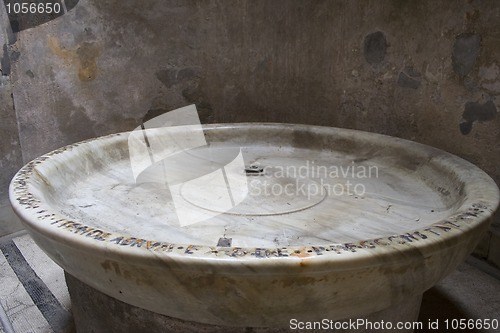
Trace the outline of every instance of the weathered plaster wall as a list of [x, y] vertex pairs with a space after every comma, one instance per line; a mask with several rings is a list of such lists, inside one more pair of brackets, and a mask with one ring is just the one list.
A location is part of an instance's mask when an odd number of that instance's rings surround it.
[[[48, 23], [20, 32], [14, 45], [10, 45], [13, 73], [12, 78], [20, 141], [25, 162], [41, 154], [65, 144], [91, 137], [134, 128], [148, 110], [167, 110], [196, 102], [203, 122], [273, 121], [314, 124], [361, 129], [414, 140], [440, 148], [460, 156], [480, 166], [500, 184], [500, 118], [497, 114], [500, 107], [500, 4], [496, 1], [365, 1], [241, 0], [237, 1], [81, 0], [70, 12]], [[500, 237], [492, 235], [492, 245], [479, 250], [500, 265]]]
[[10, 30], [5, 12], [0, 9], [0, 107], [0, 196], [0, 208], [5, 204], [8, 187], [9, 182], [14, 174], [22, 165], [22, 156], [19, 139], [17, 121], [12, 96], [11, 73], [11, 64], [10, 59], [16, 57], [16, 53], [11, 53], [9, 45], [15, 42], [15, 37]]

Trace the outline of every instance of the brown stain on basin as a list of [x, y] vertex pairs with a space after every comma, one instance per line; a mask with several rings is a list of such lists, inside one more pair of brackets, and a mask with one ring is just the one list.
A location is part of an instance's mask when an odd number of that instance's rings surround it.
[[120, 268], [117, 262], [107, 260], [103, 262], [102, 261], [101, 266], [105, 271], [114, 270], [114, 273], [119, 276], [122, 276]]
[[78, 78], [82, 81], [93, 81], [97, 76], [98, 71], [97, 60], [100, 52], [100, 48], [92, 42], [83, 42], [75, 49], [68, 49], [60, 46], [58, 39], [52, 36], [48, 36], [47, 40], [48, 46], [51, 52], [63, 60], [67, 64], [77, 67]]
[[300, 287], [304, 287], [309, 285], [313, 286], [319, 283], [325, 283], [329, 280], [328, 279], [327, 275], [325, 275], [320, 277], [302, 276], [293, 276], [282, 278], [278, 280], [274, 280], [273, 283], [275, 283], [279, 284], [284, 288], [293, 287], [291, 286]]
[[182, 283], [186, 288], [188, 290], [202, 290], [208, 287], [220, 294], [235, 293], [234, 286], [237, 286], [238, 284], [236, 280], [230, 277], [222, 275], [212, 275], [206, 276], [195, 274], [188, 279], [182, 279]]
[[130, 267], [124, 267], [124, 265], [118, 262], [110, 260], [105, 261], [100, 263], [101, 267], [107, 272], [112, 273], [118, 277], [122, 278], [126, 280], [135, 282], [135, 284], [140, 285], [153, 285], [153, 281], [152, 281], [151, 277], [146, 276], [140, 269], [126, 269]]

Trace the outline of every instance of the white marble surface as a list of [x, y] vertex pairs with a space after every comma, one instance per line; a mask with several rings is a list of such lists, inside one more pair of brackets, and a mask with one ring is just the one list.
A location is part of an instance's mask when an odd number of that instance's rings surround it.
[[[184, 186], [180, 194], [181, 199], [191, 212], [201, 215], [207, 210], [221, 213], [188, 225], [180, 223], [171, 196], [172, 190], [162, 181], [135, 182], [127, 171], [127, 162], [114, 164], [58, 191], [52, 207], [73, 219], [114, 232], [145, 239], [152, 239], [179, 244], [215, 246], [221, 237], [232, 238], [232, 246], [253, 247], [299, 246], [337, 244], [393, 235], [424, 227], [440, 221], [453, 213], [457, 204], [447, 204], [438, 191], [426, 184], [418, 174], [390, 167], [379, 156], [356, 165], [349, 160], [329, 154], [322, 154], [310, 149], [286, 149], [251, 147], [243, 147], [242, 152], [247, 165], [257, 162], [266, 167], [266, 175], [247, 176], [249, 190], [242, 202], [228, 210], [216, 209], [220, 198], [214, 197], [213, 192], [226, 190], [224, 182], [206, 183], [200, 180]], [[349, 170], [372, 167], [373, 174], [377, 170], [378, 178], [356, 178]], [[326, 170], [334, 166], [345, 169], [348, 177], [330, 177], [319, 170]], [[305, 161], [314, 161], [314, 165], [304, 175], [310, 172], [312, 177], [293, 175], [294, 171], [307, 166]], [[346, 182], [357, 185], [357, 191], [347, 188]], [[211, 156], [217, 155], [221, 147], [211, 152]], [[289, 175], [285, 175], [282, 166], [288, 167]], [[311, 174], [316, 167], [319, 177]], [[154, 171], [160, 173], [163, 168], [159, 167]]]
[[[357, 131], [300, 125], [264, 124], [206, 125], [203, 133], [196, 127], [182, 126], [167, 130], [155, 129], [144, 132], [150, 142], [159, 143], [145, 148], [141, 159], [130, 145], [130, 133], [114, 135], [64, 148], [34, 161], [21, 170], [11, 184], [11, 198], [14, 208], [41, 247], [69, 273], [108, 295], [144, 308], [178, 318], [191, 320], [193, 310], [197, 321], [219, 325], [280, 326], [293, 316], [312, 319], [319, 315], [340, 319], [378, 311], [428, 289], [460, 263], [476, 244], [498, 205], [498, 188], [486, 174], [471, 164], [450, 154], [405, 140]], [[190, 136], [198, 138], [204, 133], [207, 147], [188, 143]], [[244, 169], [253, 166], [263, 168], [263, 173], [246, 175]], [[192, 149], [173, 149], [180, 144], [171, 138]], [[139, 168], [132, 161], [143, 161]]]

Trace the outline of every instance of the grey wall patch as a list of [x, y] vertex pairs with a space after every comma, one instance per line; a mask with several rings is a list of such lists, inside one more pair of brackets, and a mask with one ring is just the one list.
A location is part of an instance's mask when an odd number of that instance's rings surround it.
[[479, 55], [481, 39], [480, 35], [473, 33], [462, 33], [456, 37], [455, 42], [453, 47], [452, 58], [452, 63], [454, 71], [462, 78], [468, 74], [472, 69]]
[[2, 73], [2, 75], [7, 76], [9, 76], [11, 71], [11, 65], [10, 61], [9, 52], [7, 45], [8, 44], [4, 44], [3, 47], [2, 56], [0, 60], [0, 69]]
[[377, 31], [366, 36], [364, 40], [364, 56], [367, 62], [372, 65], [376, 65], [381, 63], [385, 58], [387, 51], [388, 45], [385, 36], [381, 31]]
[[497, 113], [497, 109], [494, 103], [490, 100], [483, 104], [481, 104], [478, 102], [467, 102], [465, 105], [465, 109], [462, 116], [465, 121], [461, 123], [459, 127], [462, 134], [466, 135], [470, 133], [474, 121], [487, 121], [491, 120], [495, 118]]
[[169, 88], [177, 84], [196, 78], [200, 78], [200, 69], [195, 67], [187, 67], [189, 68], [175, 69], [177, 68], [164, 69], [156, 72], [155, 74], [158, 80], [162, 82], [167, 88]]
[[398, 80], [397, 83], [400, 87], [407, 88], [416, 89], [420, 86], [421, 82], [420, 80], [421, 76], [421, 74], [417, 71], [413, 69], [413, 67], [406, 66], [399, 74]]

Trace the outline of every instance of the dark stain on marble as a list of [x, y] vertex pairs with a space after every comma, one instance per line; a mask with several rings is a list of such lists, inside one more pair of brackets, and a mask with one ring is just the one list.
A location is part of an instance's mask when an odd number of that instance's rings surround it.
[[230, 247], [232, 242], [232, 238], [228, 238], [223, 237], [219, 238], [217, 245], [219, 247]]

